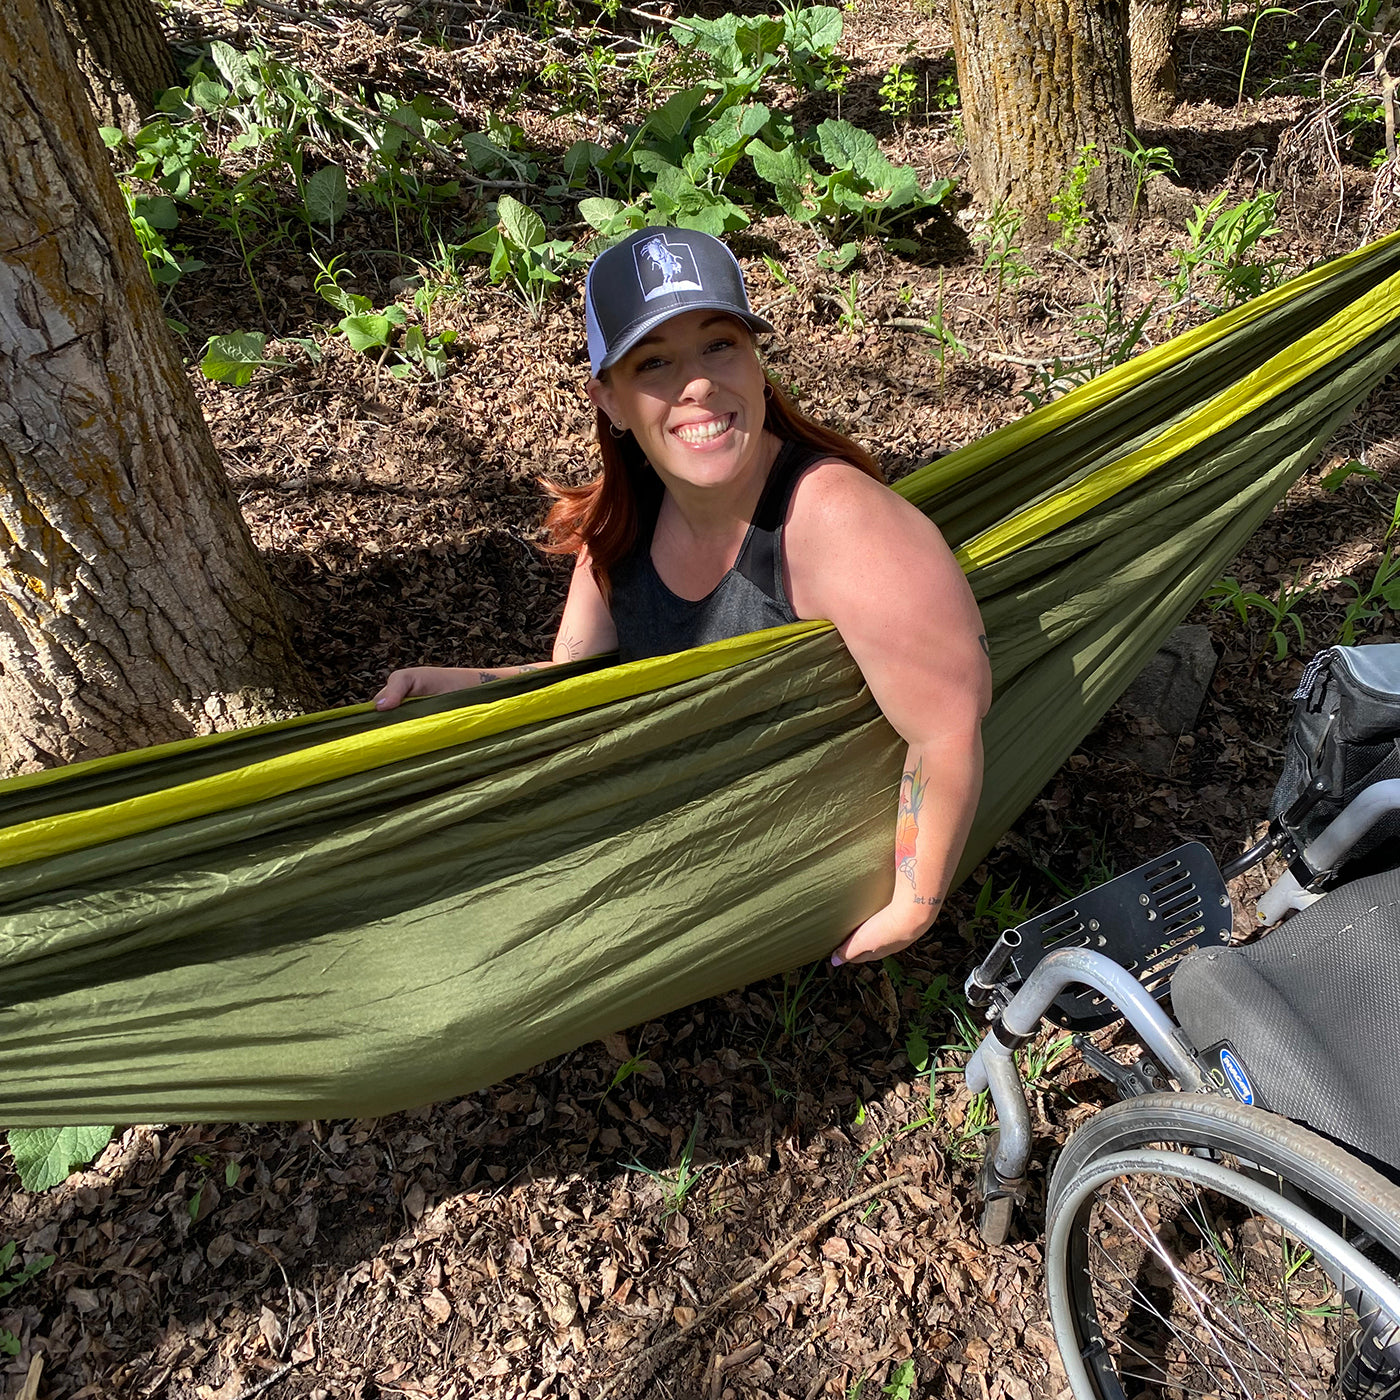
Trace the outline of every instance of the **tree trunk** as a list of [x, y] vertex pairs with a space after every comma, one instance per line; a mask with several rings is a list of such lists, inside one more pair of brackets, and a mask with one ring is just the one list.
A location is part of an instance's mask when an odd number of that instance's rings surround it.
[[1169, 119], [1177, 104], [1176, 77], [1173, 48], [1179, 21], [1180, 0], [1129, 0], [1128, 33], [1129, 37], [1132, 111], [1137, 122], [1160, 122]]
[[121, 128], [131, 134], [151, 112], [156, 94], [176, 83], [175, 65], [151, 0], [53, 0], [68, 31], [99, 124]]
[[0, 602], [0, 770], [33, 769], [293, 713], [311, 689], [278, 620], [275, 601], [170, 338], [87, 103], [63, 27], [46, 0], [6, 0], [0, 8]]
[[1007, 206], [1024, 215], [1027, 234], [1044, 234], [1052, 200], [1088, 145], [1099, 165], [1090, 172], [1084, 198], [1088, 210], [1114, 220], [1130, 215], [1134, 185], [1124, 158], [1115, 152], [1131, 125], [1123, 0], [952, 0], [952, 31], [974, 192], [986, 207]]

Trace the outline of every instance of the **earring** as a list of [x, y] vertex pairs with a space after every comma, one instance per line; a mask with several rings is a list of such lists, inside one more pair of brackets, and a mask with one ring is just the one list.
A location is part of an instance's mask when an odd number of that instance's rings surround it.
[[626, 436], [628, 430], [625, 428], [620, 428], [618, 424], [610, 420], [608, 425], [610, 434], [614, 439], [620, 440]]

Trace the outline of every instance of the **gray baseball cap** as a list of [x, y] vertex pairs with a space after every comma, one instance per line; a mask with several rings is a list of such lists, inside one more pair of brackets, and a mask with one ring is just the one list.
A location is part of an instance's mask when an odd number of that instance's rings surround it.
[[738, 262], [722, 241], [704, 232], [674, 228], [652, 228], [636, 231], [598, 256], [590, 266], [585, 285], [587, 333], [591, 370], [595, 377], [622, 357], [644, 334], [673, 317], [689, 311], [712, 309], [730, 313], [757, 332], [772, 333], [775, 327], [751, 311]]

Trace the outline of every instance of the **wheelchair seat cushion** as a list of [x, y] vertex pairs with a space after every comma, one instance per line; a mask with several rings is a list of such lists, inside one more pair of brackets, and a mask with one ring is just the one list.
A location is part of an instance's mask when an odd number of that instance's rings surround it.
[[1199, 1050], [1229, 1040], [1269, 1108], [1400, 1170], [1400, 871], [1392, 870], [1342, 886], [1248, 947], [1197, 950], [1181, 963], [1172, 981], [1172, 1004], [1179, 1022]]

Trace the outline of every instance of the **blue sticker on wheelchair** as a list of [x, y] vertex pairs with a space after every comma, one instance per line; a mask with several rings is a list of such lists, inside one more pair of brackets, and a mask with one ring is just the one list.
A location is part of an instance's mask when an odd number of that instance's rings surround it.
[[1253, 1105], [1255, 1101], [1253, 1088], [1242, 1066], [1228, 1048], [1222, 1048], [1219, 1053], [1220, 1064], [1231, 1090], [1237, 1099], [1247, 1105]]
[[1213, 1086], [1217, 1089], [1228, 1093], [1243, 1105], [1267, 1108], [1260, 1093], [1251, 1081], [1238, 1052], [1228, 1040], [1223, 1040], [1209, 1047], [1200, 1054], [1198, 1061], [1206, 1071]]

